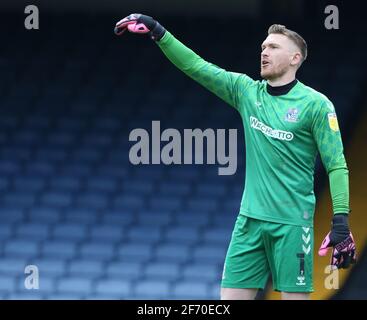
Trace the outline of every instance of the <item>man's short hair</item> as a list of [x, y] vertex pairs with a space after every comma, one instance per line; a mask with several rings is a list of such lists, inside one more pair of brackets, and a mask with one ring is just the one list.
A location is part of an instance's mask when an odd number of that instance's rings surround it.
[[305, 40], [297, 33], [296, 32], [286, 28], [284, 25], [276, 24], [274, 24], [270, 26], [268, 30], [268, 34], [281, 34], [286, 36], [292, 41], [293, 41], [300, 50], [302, 56], [301, 65], [303, 62], [307, 57], [307, 44]]

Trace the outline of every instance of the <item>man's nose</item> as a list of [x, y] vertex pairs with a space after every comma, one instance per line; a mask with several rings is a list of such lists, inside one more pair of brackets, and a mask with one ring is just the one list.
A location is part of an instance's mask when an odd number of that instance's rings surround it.
[[268, 57], [268, 51], [266, 47], [261, 53], [261, 56], [264, 57]]

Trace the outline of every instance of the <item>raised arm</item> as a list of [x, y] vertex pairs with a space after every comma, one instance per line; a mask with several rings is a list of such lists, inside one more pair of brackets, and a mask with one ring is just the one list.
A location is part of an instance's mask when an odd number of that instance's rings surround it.
[[233, 107], [238, 108], [238, 95], [239, 90], [244, 90], [253, 80], [246, 75], [227, 71], [213, 64], [206, 61], [179, 41], [169, 32], [156, 21], [152, 18], [148, 16], [140, 14], [133, 14], [121, 20], [116, 24], [115, 31], [116, 35], [121, 35], [127, 30], [133, 33], [149, 34], [152, 39], [155, 40], [159, 47], [171, 62], [178, 68], [190, 77], [215, 94]]

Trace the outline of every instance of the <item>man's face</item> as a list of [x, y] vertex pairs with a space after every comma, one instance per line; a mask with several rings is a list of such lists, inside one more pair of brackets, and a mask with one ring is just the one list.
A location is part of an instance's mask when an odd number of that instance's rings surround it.
[[295, 57], [295, 53], [299, 51], [297, 47], [287, 36], [280, 34], [270, 34], [265, 40], [262, 44], [261, 61], [261, 77], [267, 80], [272, 80], [277, 79], [284, 75], [290, 70], [291, 66], [295, 66], [299, 60], [294, 58]]

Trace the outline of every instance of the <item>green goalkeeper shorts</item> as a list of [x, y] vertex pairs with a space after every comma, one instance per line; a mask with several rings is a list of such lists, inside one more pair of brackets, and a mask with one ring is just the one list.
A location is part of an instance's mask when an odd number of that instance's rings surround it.
[[313, 228], [275, 223], [251, 218], [240, 214], [236, 221], [231, 240], [226, 256], [223, 273], [221, 286], [225, 288], [255, 288], [264, 289], [271, 274], [273, 285], [274, 290], [285, 292], [313, 292]]

